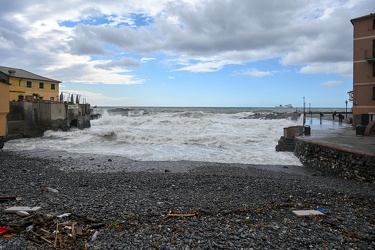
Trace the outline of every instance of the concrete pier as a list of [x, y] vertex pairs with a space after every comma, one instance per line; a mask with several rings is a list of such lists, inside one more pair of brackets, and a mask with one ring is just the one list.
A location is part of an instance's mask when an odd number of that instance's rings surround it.
[[371, 182], [375, 183], [375, 147], [373, 146], [375, 142], [375, 136], [357, 136], [351, 125], [343, 122], [339, 123], [337, 119], [333, 120], [323, 119], [321, 122], [318, 118], [306, 119], [306, 124], [310, 126], [311, 130], [311, 134], [302, 136], [296, 138], [296, 143], [294, 153], [301, 161], [304, 166], [317, 170], [323, 174], [328, 174], [337, 175], [347, 179], [356, 179], [362, 181]]

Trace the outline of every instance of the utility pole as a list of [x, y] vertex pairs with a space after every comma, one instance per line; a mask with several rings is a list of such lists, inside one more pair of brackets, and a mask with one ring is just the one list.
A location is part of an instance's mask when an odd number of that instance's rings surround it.
[[347, 107], [348, 101], [347, 100], [345, 101], [346, 107], [346, 114], [345, 112], [346, 116], [346, 121], [347, 119]]

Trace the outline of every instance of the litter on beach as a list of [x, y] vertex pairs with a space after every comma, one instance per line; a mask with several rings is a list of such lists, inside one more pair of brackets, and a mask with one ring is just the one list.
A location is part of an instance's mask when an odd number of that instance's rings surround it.
[[35, 212], [41, 209], [41, 207], [20, 207], [16, 206], [14, 207], [10, 207], [4, 210], [5, 213], [17, 213], [19, 211], [31, 212]]
[[321, 208], [319, 208], [315, 209], [324, 214], [328, 213], [328, 210]]
[[[0, 236], [9, 238], [17, 235], [23, 235], [26, 239], [35, 243], [40, 246], [43, 244], [48, 243], [48, 245], [57, 249], [87, 249], [86, 244], [91, 241], [97, 239], [99, 232], [95, 229], [104, 227], [107, 225], [100, 219], [94, 218], [90, 218], [69, 213], [64, 213], [60, 215], [54, 215], [44, 212], [35, 212], [29, 216], [14, 222], [6, 223], [6, 227], [0, 227]], [[24, 209], [30, 207], [12, 207], [12, 211], [16, 210], [20, 208]], [[73, 220], [66, 221], [63, 219], [68, 216]], [[91, 221], [98, 221], [101, 223], [94, 223]]]
[[0, 236], [6, 233], [6, 231], [7, 233], [9, 229], [4, 227], [0, 227]]
[[300, 217], [302, 217], [314, 215], [324, 215], [323, 213], [317, 210], [295, 210], [291, 212], [295, 213], [294, 214]]
[[172, 214], [170, 213], [166, 215], [166, 218], [175, 217], [192, 217], [198, 215], [195, 213], [179, 214]]
[[25, 217], [30, 215], [31, 214], [25, 211], [17, 211], [16, 214], [22, 217]]
[[16, 196], [0, 196], [0, 201], [4, 201], [15, 200], [21, 200], [21, 198]]

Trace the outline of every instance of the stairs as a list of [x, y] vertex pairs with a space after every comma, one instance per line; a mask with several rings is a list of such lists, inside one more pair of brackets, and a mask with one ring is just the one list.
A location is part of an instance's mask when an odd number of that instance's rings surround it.
[[283, 136], [279, 139], [278, 144], [275, 148], [277, 152], [278, 151], [282, 151], [293, 152], [295, 148], [295, 139], [293, 138], [286, 138]]

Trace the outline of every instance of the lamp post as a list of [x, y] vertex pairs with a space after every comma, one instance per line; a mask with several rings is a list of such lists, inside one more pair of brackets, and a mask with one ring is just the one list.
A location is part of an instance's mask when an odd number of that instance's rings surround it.
[[306, 117], [305, 104], [305, 97], [303, 97], [303, 125], [304, 127], [306, 122], [306, 118], [305, 115]]
[[345, 101], [346, 107], [346, 120], [347, 118], [347, 107], [348, 101], [347, 100]]

